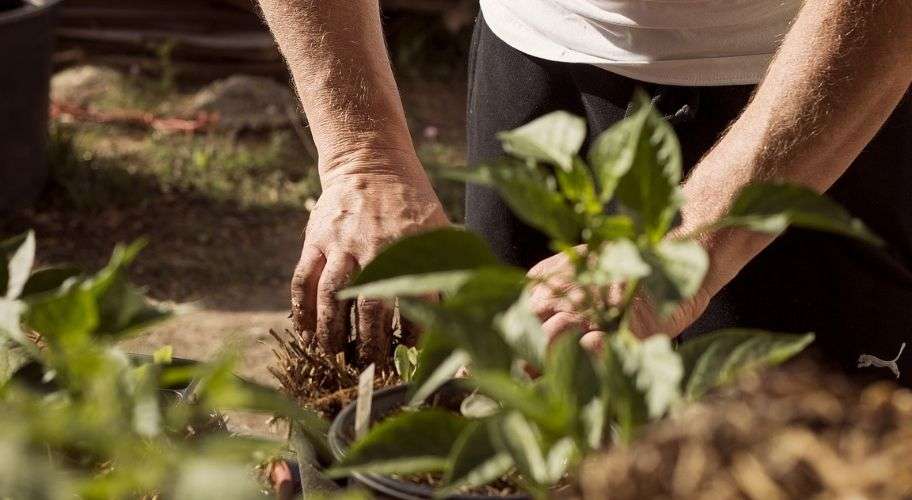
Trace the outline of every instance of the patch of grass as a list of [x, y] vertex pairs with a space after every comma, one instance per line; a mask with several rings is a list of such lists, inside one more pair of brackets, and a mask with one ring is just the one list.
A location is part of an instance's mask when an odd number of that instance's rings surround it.
[[[221, 131], [191, 135], [155, 132], [125, 125], [81, 123], [53, 123], [51, 131], [52, 182], [61, 189], [54, 194], [54, 203], [81, 210], [96, 210], [114, 206], [144, 206], [164, 197], [200, 197], [241, 207], [302, 209], [321, 192], [314, 159], [292, 129], [258, 133], [236, 133]], [[425, 127], [435, 122], [450, 123], [451, 119], [442, 115], [434, 100], [424, 99], [422, 92], [413, 92], [414, 96], [408, 103], [417, 118], [413, 126], [419, 156], [429, 172], [451, 220], [458, 223], [464, 219], [463, 184], [437, 178], [436, 171], [464, 164], [461, 128], [440, 130], [440, 136], [426, 137]], [[138, 75], [125, 75], [90, 104], [97, 110], [135, 110], [170, 116], [184, 114], [193, 89], [178, 90], [172, 77], [148, 78]], [[163, 67], [167, 67], [168, 51], [164, 46], [161, 51]]]
[[114, 205], [120, 206], [147, 203], [150, 196], [180, 193], [195, 195], [222, 202], [231, 202], [243, 207], [303, 207], [309, 198], [318, 196], [319, 184], [316, 171], [291, 132], [278, 131], [261, 138], [236, 139], [227, 134], [212, 134], [200, 136], [134, 132], [116, 127], [84, 124], [78, 126], [55, 124], [51, 130], [51, 147], [52, 179], [64, 192], [69, 203], [77, 209], [93, 209]]
[[318, 195], [319, 183], [317, 172], [293, 134], [288, 131], [276, 131], [261, 139], [235, 140], [229, 136], [217, 134], [202, 136], [177, 136], [153, 135], [147, 142], [144, 153], [150, 168], [161, 181], [163, 187], [168, 190], [187, 190], [201, 193], [216, 200], [231, 200], [243, 206], [304, 206], [307, 200]]

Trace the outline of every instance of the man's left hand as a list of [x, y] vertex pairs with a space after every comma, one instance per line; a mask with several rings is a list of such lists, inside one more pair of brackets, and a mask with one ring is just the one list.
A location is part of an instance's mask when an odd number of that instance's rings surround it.
[[[573, 279], [573, 264], [566, 254], [560, 253], [541, 261], [529, 271], [528, 276], [536, 282], [531, 293], [531, 307], [541, 322], [550, 344], [562, 334], [571, 333], [581, 334], [581, 342], [587, 349], [600, 350], [604, 333], [587, 313], [587, 294]], [[664, 318], [659, 318], [645, 293], [638, 293], [631, 304], [629, 314], [629, 327], [636, 336], [643, 338], [658, 333], [676, 336], [700, 316], [707, 307], [710, 295], [701, 290], [692, 298], [681, 304], [676, 311]], [[610, 304], [619, 304], [623, 296], [623, 283], [610, 286], [606, 297]], [[585, 253], [585, 245], [576, 248], [581, 255]]]

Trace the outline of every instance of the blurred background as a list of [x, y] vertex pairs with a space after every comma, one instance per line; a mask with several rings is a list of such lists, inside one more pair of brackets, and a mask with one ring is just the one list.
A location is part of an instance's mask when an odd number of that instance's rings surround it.
[[[228, 341], [244, 350], [243, 375], [273, 384], [265, 368], [272, 360], [268, 330], [288, 328], [288, 286], [309, 211], [319, 194], [314, 147], [283, 62], [253, 0], [0, 0], [0, 41], [7, 49], [0, 59], [5, 75], [0, 75], [0, 149], [0, 238], [35, 228], [41, 263], [73, 263], [90, 269], [102, 265], [115, 243], [146, 237], [150, 243], [133, 268], [133, 279], [158, 300], [192, 304], [192, 310], [126, 346], [132, 351], [149, 352], [162, 345], [172, 344], [175, 356], [206, 359]], [[460, 185], [437, 179], [436, 172], [464, 163], [466, 53], [477, 5], [474, 0], [382, 0], [384, 23], [392, 59], [417, 149], [455, 223], [462, 221], [462, 194]]]

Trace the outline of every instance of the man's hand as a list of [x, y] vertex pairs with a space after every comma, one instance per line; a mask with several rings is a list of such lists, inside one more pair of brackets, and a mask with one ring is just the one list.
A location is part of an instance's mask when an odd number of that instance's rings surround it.
[[[266, 20], [291, 71], [319, 156], [319, 169], [323, 193], [311, 215], [300, 260], [296, 268], [292, 285], [292, 308], [296, 329], [312, 333], [329, 354], [337, 352], [344, 346], [349, 308], [335, 299], [335, 292], [346, 285], [351, 274], [371, 260], [382, 246], [403, 235], [447, 224], [445, 215], [416, 156], [385, 46], [378, 0], [259, 0]], [[386, 363], [391, 320], [389, 311], [377, 302], [360, 301], [356, 306], [359, 361]]]
[[[586, 293], [579, 285], [573, 282], [573, 266], [566, 254], [560, 253], [541, 261], [529, 271], [528, 276], [537, 282], [531, 293], [532, 310], [539, 317], [550, 344], [561, 335], [573, 332], [581, 335], [581, 343], [590, 350], [600, 351], [605, 333], [585, 314], [590, 305], [586, 303]], [[691, 299], [685, 302], [673, 313], [665, 318], [659, 318], [645, 294], [634, 295], [630, 308], [629, 325], [631, 332], [641, 338], [658, 333], [675, 336], [697, 319], [707, 307], [710, 295], [702, 290]], [[607, 301], [611, 304], [619, 304], [623, 296], [623, 283], [608, 290]], [[586, 250], [584, 245], [576, 248], [581, 254]]]
[[[347, 285], [352, 275], [371, 260], [383, 246], [404, 235], [449, 224], [443, 209], [414, 154], [387, 150], [383, 151], [363, 151], [343, 160], [347, 163], [334, 168], [308, 221], [302, 253], [294, 273], [291, 288], [293, 318], [296, 330], [314, 334], [315, 339], [326, 352], [335, 353], [341, 351], [348, 337], [349, 305], [336, 299], [336, 292]], [[386, 363], [392, 331], [392, 310], [381, 301], [359, 299], [355, 305], [359, 363]]]

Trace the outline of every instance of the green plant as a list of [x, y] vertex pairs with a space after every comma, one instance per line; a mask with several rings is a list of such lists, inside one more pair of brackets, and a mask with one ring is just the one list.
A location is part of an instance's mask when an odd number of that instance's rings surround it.
[[[333, 473], [369, 472], [407, 474], [432, 471], [444, 474], [442, 494], [487, 483], [515, 469], [526, 490], [539, 497], [574, 469], [583, 455], [612, 441], [631, 441], [645, 424], [668, 414], [677, 405], [697, 398], [748, 369], [785, 360], [812, 342], [813, 334], [789, 335], [752, 330], [726, 330], [707, 335], [676, 350], [665, 334], [638, 340], [628, 331], [630, 305], [635, 294], [646, 293], [661, 314], [668, 314], [697, 291], [709, 266], [708, 255], [691, 237], [669, 238], [680, 207], [681, 153], [673, 130], [641, 95], [631, 116], [600, 135], [589, 150], [587, 163], [578, 155], [585, 136], [584, 120], [566, 113], [553, 113], [499, 136], [511, 158], [466, 171], [461, 178], [495, 187], [519, 217], [551, 237], [554, 249], [566, 253], [574, 265], [576, 282], [584, 285], [583, 313], [608, 335], [599, 356], [585, 352], [574, 335], [565, 335], [548, 349], [539, 321], [529, 308], [529, 281], [524, 270], [500, 265], [476, 236], [458, 229], [444, 229], [405, 238], [388, 247], [358, 275], [343, 297], [365, 296], [398, 300], [403, 313], [424, 328], [419, 360], [409, 388], [412, 408], [383, 420], [352, 447]], [[839, 233], [874, 242], [879, 240], [841, 208], [806, 188], [779, 184], [760, 184], [746, 187], [732, 205], [731, 213], [712, 228], [736, 227], [776, 234], [791, 225]], [[466, 364], [472, 373], [461, 382], [498, 405], [471, 418], [435, 409], [418, 409], [422, 401]], [[619, 303], [606, 300], [609, 288], [621, 285], [625, 291]], [[435, 292], [443, 294], [440, 303], [421, 301], [421, 296]], [[611, 202], [619, 208], [615, 214], [606, 210]]]
[[[122, 498], [161, 494], [169, 498], [251, 498], [260, 494], [252, 466], [278, 453], [278, 443], [248, 437], [230, 436], [220, 427], [216, 412], [225, 409], [243, 409], [278, 413], [290, 419], [295, 430], [305, 436], [317, 455], [326, 460], [325, 421], [278, 396], [274, 391], [232, 376], [233, 355], [227, 354], [210, 363], [173, 363], [169, 346], [161, 349], [148, 360], [132, 358], [115, 346], [117, 341], [171, 315], [169, 310], [146, 299], [141, 290], [127, 282], [125, 271], [144, 243], [116, 247], [108, 265], [92, 275], [67, 267], [33, 268], [36, 243], [31, 233], [0, 242], [0, 451], [0, 495], [4, 498]], [[193, 383], [177, 401], [171, 388], [186, 387]]]
[[414, 376], [417, 369], [419, 351], [414, 347], [409, 347], [403, 344], [399, 344], [394, 351], [394, 366], [397, 374], [403, 382], [409, 383]]

